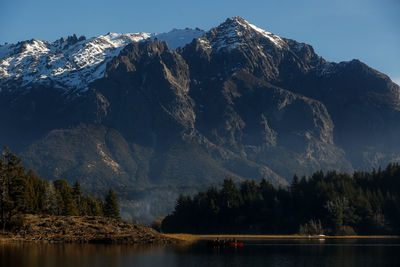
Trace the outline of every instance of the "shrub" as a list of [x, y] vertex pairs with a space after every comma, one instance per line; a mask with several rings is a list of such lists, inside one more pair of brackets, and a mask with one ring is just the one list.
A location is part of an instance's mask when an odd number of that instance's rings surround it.
[[24, 214], [16, 214], [12, 216], [10, 220], [9, 228], [14, 231], [19, 230], [25, 227], [26, 225], [26, 219]]
[[300, 225], [299, 232], [299, 234], [304, 235], [319, 235], [324, 233], [324, 229], [323, 228], [320, 220], [317, 221], [311, 220], [310, 221], [302, 225]]

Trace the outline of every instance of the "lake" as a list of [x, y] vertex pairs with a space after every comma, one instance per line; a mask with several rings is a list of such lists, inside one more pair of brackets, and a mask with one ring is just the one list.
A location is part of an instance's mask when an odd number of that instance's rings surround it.
[[82, 266], [118, 266], [122, 267], [129, 266], [208, 266], [289, 266], [361, 266], [365, 267], [390, 266], [400, 266], [400, 240], [396, 239], [328, 240], [280, 240], [246, 241], [243, 248], [208, 248], [205, 242], [200, 241], [188, 246], [164, 247], [152, 246], [113, 245], [69, 244], [14, 243], [0, 243], [0, 266], [5, 267], [56, 266], [60, 267], [67, 266], [77, 267]]

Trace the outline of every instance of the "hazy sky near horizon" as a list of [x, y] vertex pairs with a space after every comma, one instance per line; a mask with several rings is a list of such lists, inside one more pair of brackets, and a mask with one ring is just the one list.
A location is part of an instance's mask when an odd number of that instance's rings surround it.
[[357, 58], [374, 68], [388, 75], [400, 85], [400, 0], [255, 0], [207, 0], [199, 1], [177, 0], [164, 1], [160, 0], [144, 1], [115, 0], [111, 1], [101, 0], [0, 0], [0, 44], [7, 42], [12, 43], [33, 38], [51, 41], [74, 34], [90, 37], [111, 32], [166, 32], [174, 28], [197, 27], [207, 30], [222, 23], [228, 17], [239, 16], [256, 25], [280, 36], [311, 44], [319, 55], [330, 61], [346, 61]]

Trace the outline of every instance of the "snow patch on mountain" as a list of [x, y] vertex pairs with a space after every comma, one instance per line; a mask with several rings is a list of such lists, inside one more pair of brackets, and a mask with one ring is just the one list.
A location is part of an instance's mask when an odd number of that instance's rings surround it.
[[262, 29], [254, 25], [239, 17], [232, 17], [234, 18], [229, 18], [223, 23], [217, 27], [213, 29], [204, 36], [200, 38], [200, 44], [204, 44], [210, 43], [212, 48], [218, 51], [223, 50], [231, 51], [240, 47], [244, 47], [248, 46], [248, 40], [252, 38], [261, 38], [265, 40], [264, 44], [268, 43], [274, 45], [277, 49], [281, 49], [286, 46], [287, 46], [286, 42], [280, 37]]
[[241, 44], [246, 45], [242, 36], [242, 32], [239, 26], [241, 22], [237, 21], [233, 21], [230, 23], [224, 23], [219, 26], [216, 28], [217, 32], [216, 36], [213, 38], [211, 43], [213, 47], [217, 50], [226, 49], [229, 51], [238, 48]]
[[254, 25], [247, 22], [247, 24], [257, 32], [261, 34], [265, 37], [269, 39], [272, 42], [278, 47], [282, 48], [282, 47], [285, 43], [280, 37], [262, 29]]
[[199, 37], [204, 34], [204, 31], [197, 29], [188, 29], [180, 30], [175, 29], [167, 33], [156, 34], [142, 33], [130, 33], [126, 34], [116, 33], [111, 33], [88, 39], [82, 37], [78, 39], [76, 36], [66, 38], [62, 38], [53, 42], [43, 41], [33, 39], [15, 44], [8, 44], [0, 46], [0, 85], [12, 83], [14, 87], [23, 87], [32, 83], [47, 84], [66, 90], [76, 90], [80, 91], [88, 88], [88, 84], [93, 81], [104, 76], [107, 63], [114, 57], [118, 55], [125, 46], [132, 42], [137, 42], [145, 40], [158, 38], [160, 40], [168, 42], [170, 48], [174, 49], [190, 42], [195, 38]]
[[337, 63], [327, 61], [323, 63], [318, 65], [317, 68], [317, 75], [320, 76], [328, 76], [332, 75], [335, 71], [336, 69]]
[[106, 64], [121, 51], [121, 49], [131, 42], [136, 42], [149, 38], [151, 34], [145, 33], [123, 34], [109, 33], [108, 34], [86, 40], [85, 38], [63, 38], [53, 42], [42, 41], [34, 39], [5, 47], [0, 49], [0, 80], [2, 83], [11, 81], [15, 81], [20, 86], [25, 86], [32, 82], [48, 84], [53, 84], [60, 88], [71, 89], [85, 89], [90, 82], [103, 76], [105, 71]]
[[201, 47], [205, 50], [211, 50], [212, 48], [210, 42], [204, 37], [200, 37], [202, 38], [198, 38], [199, 43]]

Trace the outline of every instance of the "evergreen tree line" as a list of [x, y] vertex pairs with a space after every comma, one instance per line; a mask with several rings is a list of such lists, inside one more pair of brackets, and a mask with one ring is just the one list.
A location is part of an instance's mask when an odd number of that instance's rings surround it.
[[172, 214], [166, 217], [162, 224], [162, 231], [167, 232], [206, 233], [236, 233], [285, 234], [400, 234], [400, 164], [389, 164], [385, 170], [381, 170], [369, 172], [355, 172], [351, 175], [332, 171], [326, 173], [319, 171], [308, 177], [303, 176], [300, 180], [295, 174], [292, 184], [288, 187], [278, 189], [264, 179], [259, 183], [249, 180], [245, 181], [238, 186], [230, 179], [225, 179], [220, 189], [212, 187], [193, 196], [181, 195], [177, 200], [175, 209]]
[[2, 229], [4, 230], [12, 227], [16, 218], [21, 214], [40, 214], [81, 216], [85, 215], [94, 216], [102, 216], [116, 218], [120, 219], [118, 204], [114, 191], [110, 190], [104, 202], [101, 198], [94, 198], [89, 195], [83, 195], [80, 185], [78, 181], [71, 187], [66, 180], [47, 181], [38, 177], [32, 170], [26, 172], [26, 168], [21, 165], [21, 159], [14, 154], [5, 146], [0, 152], [0, 220]]

